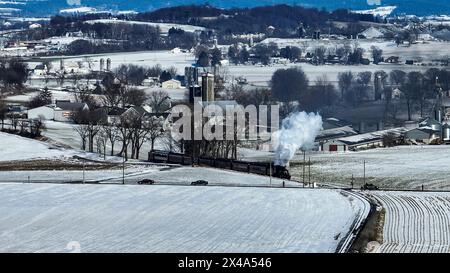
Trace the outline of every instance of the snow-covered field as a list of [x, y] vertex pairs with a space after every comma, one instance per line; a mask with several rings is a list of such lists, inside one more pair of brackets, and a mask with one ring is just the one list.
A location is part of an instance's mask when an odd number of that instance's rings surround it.
[[154, 180], [158, 183], [168, 184], [187, 185], [196, 180], [204, 180], [208, 181], [209, 185], [258, 186], [263, 186], [282, 187], [284, 181], [286, 187], [303, 187], [303, 184], [295, 182], [264, 176], [252, 174], [247, 174], [240, 172], [202, 167], [177, 167], [175, 168], [167, 168], [162, 171], [154, 172], [150, 172], [140, 175], [133, 176], [126, 179], [126, 183], [135, 183], [139, 180], [145, 178]]
[[269, 38], [262, 41], [262, 43], [276, 43], [279, 47], [294, 46], [300, 47], [305, 51], [312, 51], [319, 46], [324, 46], [328, 48], [332, 48], [342, 46], [347, 44], [353, 46], [357, 45], [365, 50], [365, 56], [371, 59], [371, 47], [375, 46], [383, 50], [383, 57], [396, 56], [400, 57], [400, 61], [404, 64], [406, 60], [411, 59], [415, 60], [420, 57], [425, 63], [441, 58], [446, 58], [450, 53], [448, 49], [450, 45], [450, 42], [430, 41], [422, 42], [410, 45], [403, 45], [397, 46], [394, 41], [388, 41], [381, 39], [339, 40], [327, 40], [293, 39], [273, 38]]
[[[151, 67], [149, 66], [160, 64], [163, 68], [176, 67], [179, 74], [184, 74], [184, 69], [186, 66], [190, 66], [195, 62], [194, 57], [191, 53], [173, 53], [167, 50], [165, 51], [144, 51], [120, 53], [96, 54], [91, 55], [69, 56], [58, 56], [48, 57], [52, 62], [53, 67], [59, 67], [59, 59], [64, 58], [68, 62], [75, 62], [82, 61], [88, 58], [92, 61], [92, 69], [100, 69], [100, 59], [104, 59], [111, 58], [111, 68], [114, 69], [118, 67], [122, 64], [132, 64]], [[29, 62], [30, 67], [34, 67], [40, 62]], [[46, 58], [42, 58], [44, 61]]]
[[327, 65], [317, 66], [306, 63], [295, 63], [293, 64], [285, 64], [287, 65], [280, 64], [269, 66], [236, 65], [230, 65], [227, 67], [230, 77], [245, 77], [249, 84], [259, 87], [267, 87], [274, 72], [279, 69], [286, 69], [292, 67], [299, 67], [303, 69], [312, 83], [316, 81], [318, 77], [326, 76], [327, 80], [337, 85], [338, 73], [346, 71], [352, 71], [353, 73], [357, 73], [366, 71], [370, 71], [373, 73], [380, 70], [383, 70], [388, 73], [393, 70], [398, 69], [404, 70], [405, 72], [418, 71], [424, 71], [430, 67], [398, 65], [389, 64], [369, 65], [348, 66], [344, 65]]
[[[390, 148], [386, 148], [372, 149], [364, 151], [340, 153], [316, 153], [308, 154], [307, 158], [311, 157], [312, 164], [311, 171], [313, 180], [320, 182], [329, 182], [349, 186], [351, 182], [352, 174], [355, 178], [355, 185], [359, 186], [363, 183], [364, 169], [364, 160], [366, 163], [366, 182], [371, 183], [389, 189], [420, 189], [423, 184], [426, 190], [435, 189], [450, 189], [450, 174], [448, 173], [450, 146], [440, 145], [442, 146], [401, 146]], [[291, 173], [300, 177], [302, 169], [301, 166], [291, 166]], [[299, 154], [294, 161], [300, 162], [304, 158]]]
[[71, 245], [80, 246], [79, 251], [84, 252], [299, 252], [335, 252], [339, 244], [346, 236], [355, 220], [364, 212], [367, 205], [358, 199], [342, 195], [339, 191], [321, 190], [213, 187], [153, 186], [74, 185], [27, 184], [0, 184], [0, 252], [68, 252]]
[[[199, 168], [172, 166], [160, 164], [143, 164], [134, 160], [132, 160], [126, 164], [125, 173], [125, 183], [134, 184], [143, 179], [153, 179], [159, 184], [169, 184], [188, 185], [195, 180], [207, 180], [210, 185], [269, 186], [282, 187], [284, 180], [256, 175], [210, 168]], [[77, 150], [78, 140], [76, 134], [73, 130], [73, 125], [56, 122], [49, 122], [44, 135], [61, 144], [66, 145], [75, 149], [57, 147], [51, 144], [10, 134], [0, 133], [0, 143], [5, 144], [0, 146], [0, 162], [27, 160], [57, 160], [69, 163], [73, 161], [74, 156], [91, 160], [103, 161], [103, 156], [96, 154], [88, 153]], [[83, 174], [85, 182], [114, 183], [123, 183], [123, 175], [121, 166], [111, 166], [111, 169], [81, 170], [65, 170], [46, 168], [41, 171], [38, 167], [17, 171], [0, 171], [0, 182], [53, 182], [57, 183], [83, 181]], [[106, 162], [121, 163], [123, 158], [107, 156]], [[294, 187], [303, 186], [295, 182], [285, 181], [285, 186]], [[145, 159], [147, 150], [143, 150], [141, 159]]]
[[[416, 59], [421, 56], [426, 63], [434, 59], [445, 57], [450, 54], [448, 50], [450, 43], [440, 42], [433, 42], [422, 44], [415, 44], [410, 47], [402, 46], [398, 47], [392, 42], [364, 40], [358, 40], [359, 46], [364, 47], [370, 56], [370, 46], [375, 45], [383, 49], [384, 56], [401, 56], [401, 62], [404, 64], [388, 64], [349, 66], [341, 65], [331, 65], [315, 66], [307, 63], [283, 64], [278, 64], [270, 66], [237, 65], [232, 65], [226, 66], [227, 73], [230, 78], [234, 78], [243, 76], [247, 79], [249, 84], [256, 86], [267, 86], [273, 74], [276, 70], [293, 66], [302, 68], [313, 83], [319, 77], [326, 75], [328, 80], [337, 84], [337, 77], [339, 72], [346, 71], [351, 71], [355, 73], [366, 71], [375, 72], [379, 70], [384, 70], [389, 73], [391, 71], [397, 69], [401, 69], [406, 72], [415, 71], [423, 71], [431, 67], [429, 66], [415, 66], [404, 65], [405, 59]], [[113, 69], [123, 64], [132, 64], [144, 66], [151, 66], [159, 64], [164, 68], [174, 66], [177, 70], [179, 74], [183, 74], [185, 66], [191, 66], [195, 61], [194, 56], [190, 53], [173, 53], [170, 51], [144, 51], [142, 52], [114, 53], [108, 54], [97, 54], [93, 55], [49, 57], [53, 62], [53, 67], [59, 67], [59, 58], [64, 58], [68, 61], [76, 62], [83, 61], [86, 57], [92, 60], [92, 69], [99, 69], [100, 61], [101, 58], [111, 58]], [[303, 39], [267, 39], [263, 42], [276, 42], [281, 47], [292, 45], [301, 45], [306, 48], [313, 47], [318, 43], [330, 46], [335, 46], [344, 41], [324, 41], [316, 42], [308, 40], [306, 43]], [[31, 68], [40, 63], [38, 62], [29, 62]]]
[[167, 23], [143, 22], [141, 21], [129, 21], [114, 19], [100, 19], [96, 20], [89, 20], [85, 23], [92, 24], [100, 23], [105, 24], [120, 24], [141, 25], [146, 25], [154, 27], [159, 27], [162, 34], [167, 34], [171, 28], [181, 29], [187, 32], [204, 31], [205, 29], [206, 28], [190, 25], [177, 24]]
[[436, 252], [445, 253], [450, 253], [450, 193], [422, 193], [400, 192], [377, 192], [372, 195], [380, 201], [386, 211], [384, 228], [383, 233], [383, 244], [375, 251], [389, 253], [432, 253]]
[[[29, 102], [32, 98], [39, 94], [39, 92], [35, 91], [37, 92], [31, 92], [20, 95], [16, 95], [7, 97], [4, 99], [8, 102], [13, 103], [25, 103]], [[49, 92], [50, 90], [52, 94], [52, 99], [57, 100], [70, 100], [74, 102], [75, 98], [73, 94], [69, 92], [56, 90], [49, 88]], [[38, 86], [34, 84], [35, 81], [34, 81], [30, 83], [31, 86], [35, 87]]]
[[18, 136], [0, 132], [0, 161], [24, 160], [25, 159], [53, 158], [60, 157], [69, 156], [73, 155], [72, 151], [61, 149], [54, 149], [45, 143], [35, 140], [25, 138]]

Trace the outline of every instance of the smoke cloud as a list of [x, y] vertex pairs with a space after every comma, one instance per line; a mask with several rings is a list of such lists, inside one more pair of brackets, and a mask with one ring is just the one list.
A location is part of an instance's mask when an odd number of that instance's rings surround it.
[[314, 148], [314, 142], [316, 137], [322, 128], [322, 118], [319, 114], [302, 112], [297, 112], [292, 114], [283, 120], [282, 123], [281, 129], [272, 134], [272, 143], [275, 153], [274, 165], [286, 166], [290, 160], [294, 157], [295, 153], [299, 149], [306, 150]]

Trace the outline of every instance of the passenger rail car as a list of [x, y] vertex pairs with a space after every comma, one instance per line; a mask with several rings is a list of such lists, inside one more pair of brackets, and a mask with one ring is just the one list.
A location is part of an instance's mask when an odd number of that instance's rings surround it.
[[282, 166], [275, 166], [269, 163], [255, 162], [242, 161], [220, 158], [197, 157], [195, 158], [185, 154], [154, 150], [154, 151], [149, 152], [148, 161], [158, 163], [162, 163], [186, 165], [192, 165], [205, 166], [223, 169], [227, 169], [242, 172], [268, 176], [270, 175], [284, 179], [292, 179], [287, 169]]

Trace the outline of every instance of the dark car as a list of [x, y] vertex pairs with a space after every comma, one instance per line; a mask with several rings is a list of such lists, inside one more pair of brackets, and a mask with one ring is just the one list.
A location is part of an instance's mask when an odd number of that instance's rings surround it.
[[145, 179], [138, 181], [138, 184], [143, 185], [151, 185], [155, 183], [155, 181], [150, 179]]
[[204, 186], [208, 185], [208, 182], [204, 180], [199, 180], [192, 182], [191, 185], [199, 185]]
[[363, 190], [378, 190], [380, 189], [376, 186], [372, 184], [366, 184], [368, 183], [364, 184], [361, 188]]

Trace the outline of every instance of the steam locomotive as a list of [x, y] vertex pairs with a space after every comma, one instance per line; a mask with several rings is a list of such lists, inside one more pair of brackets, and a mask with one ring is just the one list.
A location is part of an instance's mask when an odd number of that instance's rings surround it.
[[154, 150], [148, 153], [148, 161], [150, 162], [174, 164], [187, 165], [195, 165], [212, 167], [222, 169], [227, 169], [242, 172], [268, 176], [272, 176], [278, 178], [290, 180], [291, 176], [288, 170], [285, 166], [277, 166], [270, 163], [241, 161], [221, 158], [197, 157], [193, 157], [185, 154]]

